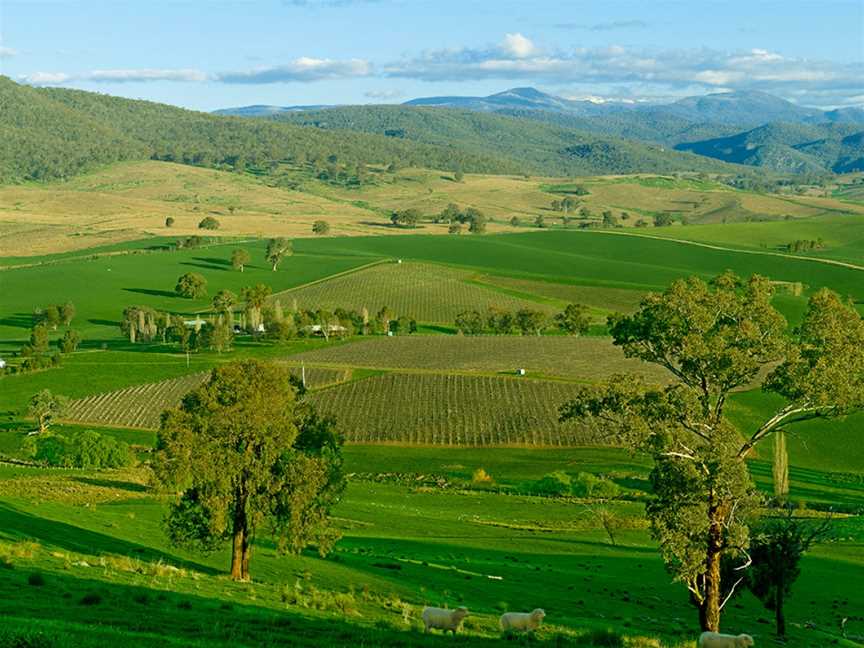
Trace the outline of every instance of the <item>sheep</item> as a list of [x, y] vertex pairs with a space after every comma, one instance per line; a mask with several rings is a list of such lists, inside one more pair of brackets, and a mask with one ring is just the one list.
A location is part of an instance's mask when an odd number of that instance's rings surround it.
[[430, 629], [440, 629], [444, 631], [452, 631], [455, 636], [457, 630], [461, 625], [463, 620], [469, 613], [466, 607], [460, 607], [454, 610], [432, 607], [425, 607], [422, 612], [422, 618], [425, 628], [425, 632], [429, 632]]
[[754, 640], [750, 635], [744, 634], [737, 635], [737, 636], [712, 632], [705, 632], [699, 637], [698, 648], [748, 648], [754, 646]]
[[502, 631], [516, 630], [523, 631], [534, 631], [539, 627], [545, 617], [545, 610], [538, 608], [529, 613], [508, 612], [502, 615], [499, 620], [499, 624]]

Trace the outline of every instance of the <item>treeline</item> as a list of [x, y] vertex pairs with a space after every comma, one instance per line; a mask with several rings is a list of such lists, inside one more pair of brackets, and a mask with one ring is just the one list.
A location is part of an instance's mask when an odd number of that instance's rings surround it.
[[[23, 345], [18, 352], [13, 355], [20, 360], [15, 364], [8, 364], [0, 369], [0, 373], [26, 372], [59, 366], [62, 360], [62, 355], [76, 351], [81, 343], [81, 335], [70, 327], [76, 313], [75, 305], [69, 301], [59, 305], [50, 305], [35, 312], [32, 317], [32, 325], [28, 342]], [[66, 328], [61, 338], [51, 341], [51, 331], [57, 331], [62, 326]]]
[[802, 239], [796, 240], [782, 246], [783, 251], [796, 253], [809, 251], [820, 250], [824, 248], [824, 243], [823, 239], [820, 238], [813, 240]]
[[357, 169], [369, 164], [455, 169], [481, 173], [507, 173], [520, 171], [519, 164], [491, 155], [361, 133], [329, 133], [316, 128], [304, 128], [283, 123], [206, 114], [151, 102], [127, 99], [83, 91], [54, 88], [32, 88], [18, 84], [6, 77], [0, 77], [0, 131], [4, 144], [0, 152], [0, 181], [45, 180], [63, 179], [108, 163], [123, 160], [153, 159], [214, 168], [269, 174], [281, 162], [300, 164], [320, 162], [320, 172], [332, 173], [326, 162], [335, 157], [343, 169], [351, 169], [355, 176]]
[[561, 312], [550, 318], [548, 314], [542, 311], [526, 308], [510, 311], [491, 306], [485, 315], [476, 310], [467, 310], [457, 314], [454, 325], [459, 333], [465, 335], [474, 335], [493, 334], [504, 335], [518, 333], [525, 335], [539, 335], [552, 328], [569, 335], [585, 335], [589, 330], [591, 321], [586, 306], [574, 303], [569, 305]]

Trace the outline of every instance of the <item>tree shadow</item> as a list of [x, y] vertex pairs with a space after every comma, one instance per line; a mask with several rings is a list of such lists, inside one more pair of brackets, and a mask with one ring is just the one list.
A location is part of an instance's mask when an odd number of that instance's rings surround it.
[[153, 296], [173, 298], [179, 298], [181, 297], [172, 291], [154, 289], [140, 288], [123, 288], [124, 291], [128, 292]]
[[120, 327], [120, 321], [115, 321], [103, 319], [96, 318], [92, 318], [87, 320], [90, 324], [105, 326]]
[[148, 488], [142, 484], [134, 482], [119, 480], [103, 479], [80, 476], [74, 476], [71, 480], [77, 482], [94, 486], [126, 491], [138, 493], [143, 492], [147, 492]]
[[0, 326], [7, 326], [17, 328], [31, 329], [37, 321], [33, 313], [17, 313], [0, 319]]
[[185, 262], [181, 262], [179, 265], [199, 268], [209, 270], [226, 271], [230, 271], [231, 268], [220, 265], [216, 265], [203, 263], [197, 263], [189, 261]]
[[220, 266], [224, 268], [231, 268], [233, 267], [230, 260], [222, 258], [210, 257], [193, 257], [192, 259], [195, 261], [199, 261], [205, 263], [216, 266]]
[[69, 524], [40, 517], [24, 512], [5, 502], [0, 502], [0, 519], [3, 523], [0, 527], [0, 536], [13, 540], [34, 540], [69, 551], [91, 555], [105, 553], [133, 556], [149, 562], [160, 561], [212, 575], [222, 573], [212, 567], [189, 560], [152, 548]]

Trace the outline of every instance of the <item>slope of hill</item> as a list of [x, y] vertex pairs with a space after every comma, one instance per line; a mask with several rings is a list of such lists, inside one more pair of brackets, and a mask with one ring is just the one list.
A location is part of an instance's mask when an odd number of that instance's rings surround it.
[[502, 173], [522, 171], [518, 163], [484, 154], [361, 133], [336, 134], [269, 121], [210, 115], [161, 104], [68, 89], [33, 89], [0, 76], [0, 120], [4, 144], [0, 153], [0, 181], [62, 179], [93, 167], [124, 159], [157, 159], [206, 166], [241, 168], [254, 167], [264, 173], [273, 161], [323, 161], [336, 158], [342, 166], [369, 163], [448, 169], [458, 166], [467, 171]]
[[654, 145], [601, 136], [558, 125], [466, 110], [403, 106], [347, 106], [323, 111], [283, 113], [274, 116], [272, 120], [319, 128], [323, 130], [356, 131], [386, 135], [393, 139], [411, 140], [442, 146], [453, 146], [477, 155], [490, 155], [516, 160], [531, 172], [559, 175], [689, 171], [729, 172], [734, 168], [707, 161], [702, 157], [682, 154]]
[[667, 113], [687, 118], [693, 121], [742, 126], [763, 124], [771, 121], [802, 122], [821, 119], [822, 111], [812, 108], [799, 106], [783, 99], [763, 92], [753, 91], [734, 91], [685, 98], [660, 108]]
[[765, 167], [780, 172], [850, 172], [864, 169], [864, 130], [857, 124], [804, 125], [800, 124], [772, 123], [735, 135], [679, 145], [677, 148], [734, 163]]

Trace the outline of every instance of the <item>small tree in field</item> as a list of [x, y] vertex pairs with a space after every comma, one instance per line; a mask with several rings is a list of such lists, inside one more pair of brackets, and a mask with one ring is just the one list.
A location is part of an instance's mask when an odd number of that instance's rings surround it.
[[62, 396], [53, 394], [49, 389], [43, 389], [29, 399], [27, 414], [35, 419], [38, 427], [34, 434], [46, 434], [54, 421], [62, 415], [66, 405], [66, 398]]
[[53, 330], [56, 330], [61, 321], [60, 309], [54, 305], [50, 305], [43, 310], [42, 315], [42, 321]]
[[266, 248], [265, 257], [267, 261], [271, 265], [274, 272], [276, 271], [280, 262], [286, 257], [293, 255], [293, 243], [288, 239], [280, 237], [278, 238], [270, 239]]
[[215, 230], [219, 229], [220, 225], [219, 221], [215, 218], [211, 216], [207, 216], [198, 223], [198, 229]]
[[330, 233], [330, 226], [328, 222], [323, 220], [318, 220], [313, 223], [312, 230], [314, 234], [319, 235], [326, 235]]
[[175, 292], [182, 297], [192, 299], [204, 297], [207, 293], [207, 283], [205, 278], [199, 273], [191, 272], [183, 275], [179, 278], [175, 287]]
[[61, 321], [63, 325], [69, 327], [76, 314], [76, 309], [73, 303], [69, 301], [58, 307]]
[[590, 318], [588, 314], [588, 308], [581, 304], [568, 304], [563, 311], [555, 316], [555, 323], [560, 330], [570, 335], [584, 335], [589, 331], [590, 323]]
[[335, 434], [332, 420], [320, 418], [308, 404], [298, 399], [295, 383], [286, 367], [249, 360], [216, 367], [206, 383], [185, 397], [180, 407], [164, 412], [153, 469], [160, 484], [178, 493], [166, 519], [166, 530], [173, 543], [212, 551], [230, 540], [232, 546], [230, 574], [235, 581], [249, 581], [253, 536], [266, 522], [273, 531], [280, 551], [296, 553], [313, 544], [323, 556], [330, 550], [339, 536], [329, 523], [329, 510], [340, 500], [345, 484], [341, 466], [341, 439]]
[[[664, 293], [648, 295], [634, 315], [609, 317], [610, 330], [615, 344], [622, 347], [626, 356], [657, 364], [667, 369], [676, 380], [665, 387], [647, 386], [636, 376], [616, 376], [600, 386], [578, 387], [576, 397], [561, 409], [562, 419], [590, 419], [623, 443], [650, 453], [655, 463], [651, 475], [653, 498], [646, 507], [652, 531], [668, 568], [688, 589], [703, 630], [719, 631], [721, 611], [737, 583], [721, 582], [723, 559], [742, 559], [748, 544], [747, 518], [756, 503], [755, 491], [745, 460], [757, 444], [780, 429], [808, 419], [837, 417], [864, 408], [864, 321], [854, 308], [826, 289], [812, 296], [801, 324], [789, 337], [785, 319], [772, 305], [773, 286], [767, 279], [756, 276], [745, 282], [728, 272], [708, 284], [696, 278], [675, 281]], [[762, 388], [782, 396], [786, 402], [756, 427], [739, 431], [726, 419], [725, 408], [730, 393], [754, 382], [761, 372], [773, 367]]]
[[485, 324], [483, 316], [476, 310], [460, 312], [455, 319], [455, 326], [458, 331], [464, 335], [479, 335], [483, 333]]
[[539, 335], [546, 326], [547, 318], [543, 312], [530, 309], [519, 309], [515, 315], [515, 321], [516, 325], [524, 336], [530, 334]]
[[249, 253], [244, 249], [237, 249], [232, 252], [231, 261], [232, 267], [236, 270], [243, 272], [245, 267], [251, 260]]
[[451, 222], [448, 227], [448, 233], [457, 235], [461, 234], [462, 230], [462, 225], [457, 222]]
[[69, 329], [64, 334], [63, 338], [58, 342], [62, 353], [67, 354], [76, 351], [81, 341], [81, 336], [77, 331]]
[[165, 219], [165, 227], [168, 228], [172, 228], [175, 223], [175, 219], [170, 216]]
[[774, 611], [776, 634], [781, 639], [785, 639], [786, 631], [786, 623], [784, 611], [785, 600], [791, 592], [792, 586], [800, 574], [799, 564], [805, 553], [816, 543], [829, 537], [830, 517], [817, 523], [795, 519], [791, 508], [787, 510], [782, 516], [765, 520], [751, 530], [752, 536], [750, 552], [752, 564], [747, 574], [748, 588], [770, 610]]

